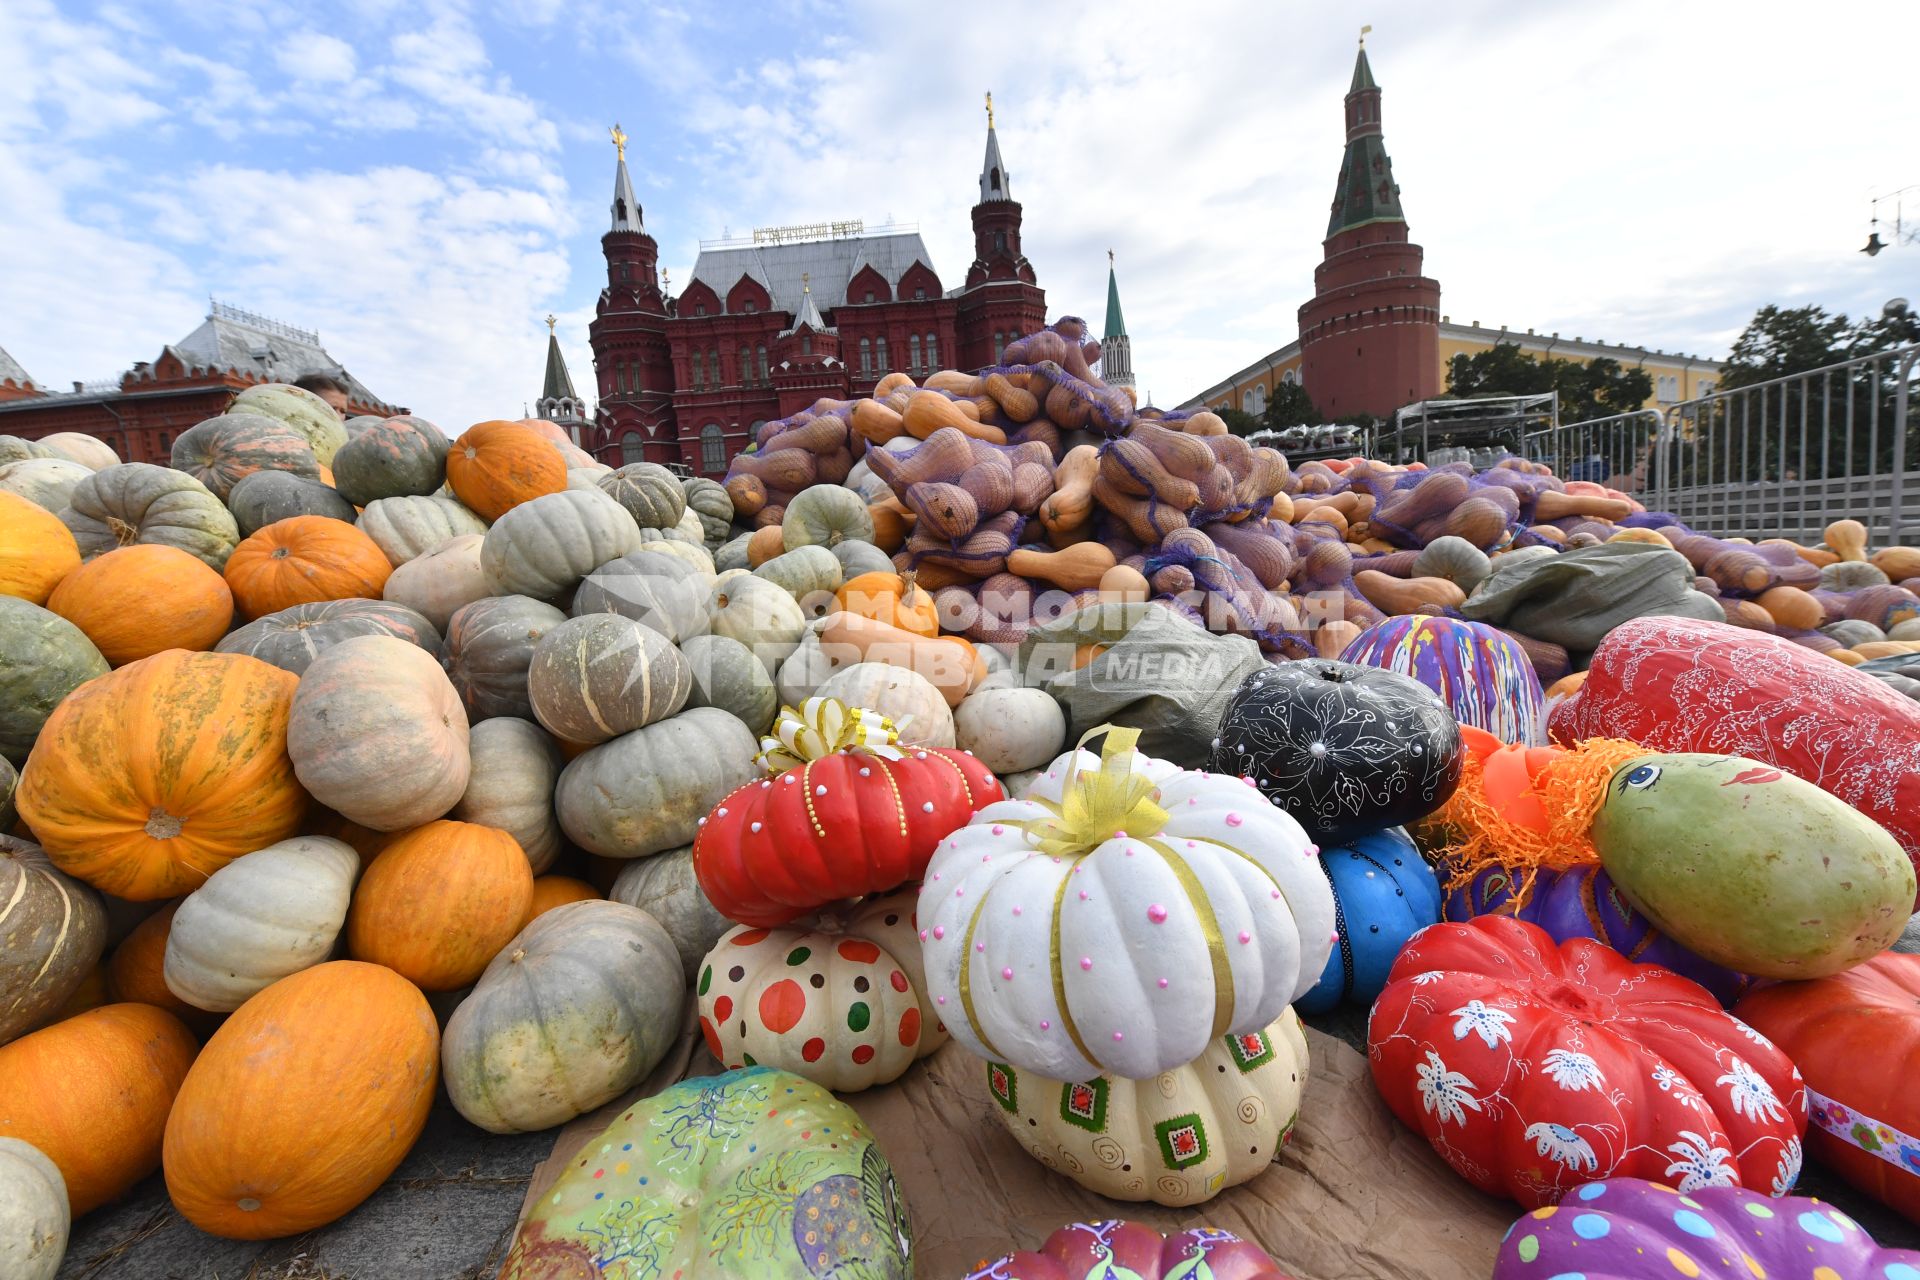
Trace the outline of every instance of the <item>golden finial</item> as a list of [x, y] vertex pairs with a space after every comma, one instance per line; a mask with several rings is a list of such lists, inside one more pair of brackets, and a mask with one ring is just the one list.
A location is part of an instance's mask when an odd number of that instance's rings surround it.
[[990, 132], [994, 127], [994, 114], [991, 91], [988, 91], [985, 96], [986, 111]]
[[549, 313], [545, 318], [551, 336], [554, 332], [556, 323], [556, 318], [553, 314]]
[[1107, 251], [1109, 259], [1110, 271], [1114, 265], [1115, 253], [1110, 247]]
[[1359, 40], [1359, 44], [1362, 49], [1364, 48], [1365, 39], [1368, 33], [1373, 29], [1370, 24], [1361, 26]]
[[663, 292], [670, 292], [670, 273], [664, 268], [660, 272]]
[[616, 148], [619, 160], [624, 163], [624, 156], [625, 146], [630, 137], [622, 131], [620, 124], [616, 123], [610, 130], [610, 137]]
[[803, 272], [802, 278], [803, 282], [803, 293], [810, 293], [810, 273]]

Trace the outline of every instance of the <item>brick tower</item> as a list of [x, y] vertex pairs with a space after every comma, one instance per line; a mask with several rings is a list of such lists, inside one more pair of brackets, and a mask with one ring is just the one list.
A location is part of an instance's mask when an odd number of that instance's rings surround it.
[[667, 334], [667, 311], [657, 275], [657, 243], [646, 231], [625, 158], [626, 136], [616, 123], [611, 134], [618, 155], [609, 231], [601, 239], [608, 266], [608, 284], [601, 292], [589, 335], [594, 357], [599, 405], [592, 442], [582, 445], [602, 461], [617, 466], [624, 461], [680, 462], [673, 412], [674, 370]]
[[1002, 158], [994, 127], [991, 94], [987, 96], [988, 135], [980, 181], [980, 201], [971, 209], [976, 251], [960, 296], [957, 317], [959, 369], [976, 369], [999, 363], [1001, 350], [1015, 339], [1046, 326], [1045, 293], [1037, 286], [1036, 273], [1021, 249], [1022, 208], [1010, 195], [1010, 176]]

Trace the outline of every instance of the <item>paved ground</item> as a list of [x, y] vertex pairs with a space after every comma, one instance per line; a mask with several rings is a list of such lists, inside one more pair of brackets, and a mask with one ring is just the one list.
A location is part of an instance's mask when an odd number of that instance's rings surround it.
[[[194, 1230], [173, 1211], [158, 1174], [142, 1183], [126, 1199], [88, 1215], [74, 1233], [58, 1280], [491, 1280], [503, 1259], [531, 1171], [550, 1151], [556, 1131], [518, 1136], [493, 1136], [465, 1122], [442, 1098], [420, 1143], [386, 1186], [347, 1218], [306, 1236], [263, 1244], [218, 1240]], [[1797, 1194], [1821, 1196], [1855, 1217], [1884, 1244], [1920, 1249], [1920, 1229], [1810, 1168], [1803, 1177]], [[1363, 1045], [1365, 1010], [1350, 1009], [1306, 1021], [1360, 1049]]]

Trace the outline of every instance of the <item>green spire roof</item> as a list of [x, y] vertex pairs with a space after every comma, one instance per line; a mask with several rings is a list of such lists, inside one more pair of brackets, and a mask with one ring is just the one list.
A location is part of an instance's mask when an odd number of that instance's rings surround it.
[[542, 396], [543, 402], [563, 399], [578, 400], [556, 336], [550, 329], [550, 334]]
[[1363, 46], [1358, 54], [1351, 88], [1346, 96], [1347, 145], [1328, 224], [1328, 239], [1342, 231], [1377, 222], [1406, 222], [1381, 130], [1381, 92], [1374, 78]]
[[1349, 93], [1355, 93], [1365, 89], [1373, 89], [1377, 88], [1363, 44], [1359, 49]]
[[1117, 287], [1117, 282], [1110, 254], [1110, 263], [1104, 338], [1126, 336], [1126, 329]]

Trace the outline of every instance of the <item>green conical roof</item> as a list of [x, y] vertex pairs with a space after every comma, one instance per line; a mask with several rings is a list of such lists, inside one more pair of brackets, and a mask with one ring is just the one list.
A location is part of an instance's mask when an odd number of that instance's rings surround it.
[[1106, 316], [1103, 338], [1123, 336], [1127, 333], [1122, 312], [1114, 269], [1110, 261]]
[[550, 401], [562, 399], [578, 400], [555, 333], [550, 332], [545, 374], [543, 385], [542, 401]]
[[1357, 57], [1352, 86], [1346, 96], [1347, 146], [1332, 207], [1327, 236], [1374, 222], [1405, 222], [1404, 212], [1381, 132], [1380, 93], [1363, 46]]
[[1363, 44], [1359, 49], [1349, 93], [1355, 93], [1365, 89], [1377, 88]]

